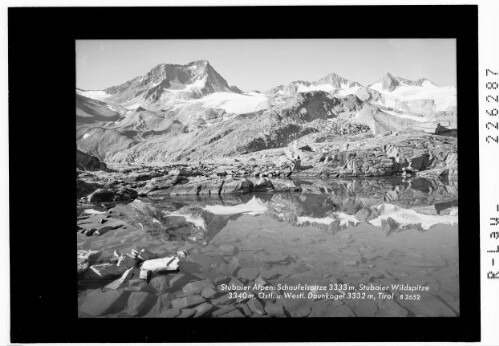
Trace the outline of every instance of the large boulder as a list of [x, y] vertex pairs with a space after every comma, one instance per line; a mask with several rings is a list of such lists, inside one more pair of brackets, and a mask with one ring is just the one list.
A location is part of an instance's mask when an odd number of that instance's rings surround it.
[[88, 195], [87, 199], [89, 203], [96, 203], [117, 202], [124, 202], [131, 201], [137, 198], [139, 194], [135, 190], [124, 187], [121, 187], [115, 190], [105, 189], [98, 189], [89, 195]]
[[96, 171], [101, 170], [107, 170], [107, 166], [96, 157], [85, 153], [77, 149], [76, 152], [76, 167], [81, 169], [84, 170]]
[[218, 195], [220, 192], [220, 188], [223, 182], [223, 181], [217, 178], [215, 179], [206, 178], [202, 177], [203, 178], [192, 178], [187, 181], [173, 185], [167, 191], [171, 196], [184, 195]]
[[264, 192], [275, 189], [273, 184], [270, 180], [266, 178], [261, 178], [255, 185], [254, 183], [253, 192]]
[[251, 192], [253, 188], [253, 184], [254, 183], [249, 180], [245, 179], [238, 180], [240, 179], [227, 179], [229, 180], [225, 180], [220, 190], [220, 194], [242, 194], [246, 193]]
[[139, 194], [135, 190], [123, 187], [122, 187], [115, 191], [115, 196], [114, 201], [131, 201], [137, 198]]
[[[168, 190], [173, 186], [177, 184], [183, 184], [189, 181], [186, 177], [177, 175], [167, 175], [165, 176], [157, 177], [152, 179], [147, 182], [147, 184], [138, 190], [138, 195], [147, 195], [155, 191]], [[164, 192], [159, 192], [162, 193]]]
[[427, 153], [422, 154], [422, 155], [412, 158], [410, 163], [410, 167], [415, 170], [419, 171], [424, 170], [429, 166], [430, 162], [430, 155]]
[[87, 198], [89, 203], [113, 202], [116, 196], [116, 192], [106, 189], [99, 189], [91, 193]]

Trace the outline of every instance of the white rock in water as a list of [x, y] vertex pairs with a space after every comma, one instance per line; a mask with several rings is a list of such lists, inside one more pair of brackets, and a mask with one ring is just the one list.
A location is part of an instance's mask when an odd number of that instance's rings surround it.
[[162, 258], [144, 261], [141, 266], [141, 270], [149, 270], [154, 273], [154, 272], [167, 271], [174, 271], [178, 269], [179, 265], [179, 261], [178, 257], [166, 257]]
[[148, 280], [151, 274], [149, 273], [152, 273], [148, 270], [141, 269], [139, 278], [142, 280]]

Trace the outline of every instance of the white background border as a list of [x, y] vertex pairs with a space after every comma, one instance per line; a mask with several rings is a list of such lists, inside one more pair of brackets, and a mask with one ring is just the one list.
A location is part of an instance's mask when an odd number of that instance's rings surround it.
[[[259, 0], [248, 1], [212, 0], [144, 0], [140, 1], [98, 0], [75, 0], [71, 1], [53, 0], [7, 0], [0, 3], [0, 45], [2, 49], [0, 59], [0, 264], [3, 283], [0, 287], [0, 345], [10, 345], [10, 285], [5, 284], [10, 276], [9, 242], [8, 129], [8, 92], [7, 7], [97, 6], [220, 6], [251, 5], [255, 6], [284, 5], [395, 5], [479, 4], [479, 48], [480, 136], [480, 153], [481, 263], [482, 341], [473, 345], [499, 346], [499, 280], [486, 280], [487, 273], [491, 268], [491, 254], [486, 253], [486, 249], [494, 249], [499, 242], [489, 237], [491, 231], [499, 231], [490, 226], [490, 217], [499, 217], [496, 207], [499, 202], [499, 169], [499, 144], [486, 144], [485, 139], [487, 135], [498, 135], [499, 131], [486, 130], [485, 125], [489, 120], [499, 120], [499, 116], [493, 119], [484, 112], [492, 106], [485, 102], [485, 95], [492, 94], [485, 87], [486, 82], [494, 80], [499, 82], [499, 78], [493, 79], [485, 76], [485, 69], [489, 68], [495, 72], [499, 70], [499, 0], [451, 1], [372, 1], [367, 0], [349, 1], [335, 1], [275, 0], [271, 1]], [[340, 345], [365, 345], [365, 343], [336, 343]], [[495, 270], [499, 272], [499, 256], [497, 254]], [[420, 343], [395, 343], [399, 345], [420, 345]], [[387, 328], [379, 333], [390, 333], [390, 325]], [[451, 345], [451, 343], [432, 343], [432, 345]], [[369, 345], [384, 345], [388, 343], [372, 343]], [[476, 116], [474, 113], [459, 116]], [[295, 345], [288, 343], [271, 345]], [[472, 232], [478, 230], [462, 230]], [[467, 260], [460, 257], [460, 261]]]

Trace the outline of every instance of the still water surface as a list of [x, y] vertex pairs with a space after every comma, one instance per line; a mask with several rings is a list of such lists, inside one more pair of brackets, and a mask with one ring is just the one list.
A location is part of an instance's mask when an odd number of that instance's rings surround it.
[[[123, 293], [113, 308], [103, 317], [251, 317], [404, 316], [459, 316], [457, 186], [436, 180], [417, 179], [407, 182], [397, 179], [385, 180], [317, 181], [296, 180], [295, 184], [303, 189], [301, 193], [275, 193], [211, 198], [183, 197], [156, 199], [141, 198], [127, 205], [118, 205], [105, 214], [127, 222], [128, 226], [97, 236], [86, 236], [77, 232], [77, 248], [103, 251], [100, 261], [112, 261], [114, 250], [147, 249], [161, 256], [173, 254], [180, 250], [187, 250], [188, 256], [180, 262], [180, 272], [160, 275], [147, 285], [137, 286], [135, 281], [119, 291]], [[107, 283], [79, 278], [79, 317], [93, 317], [84, 312], [93, 299], [101, 299]], [[191, 306], [178, 305], [179, 299], [195, 295], [200, 297]], [[192, 292], [185, 286], [193, 282], [214, 291]], [[146, 298], [131, 295], [135, 291], [147, 292]], [[84, 210], [79, 210], [80, 217], [85, 215]]]

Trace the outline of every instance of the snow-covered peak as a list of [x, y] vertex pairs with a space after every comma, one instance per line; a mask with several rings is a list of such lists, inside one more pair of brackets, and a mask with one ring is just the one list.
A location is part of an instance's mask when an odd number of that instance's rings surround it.
[[400, 79], [395, 77], [389, 73], [388, 73], [382, 78], [381, 83], [381, 88], [384, 90], [392, 91], [397, 88], [400, 84], [401, 80]]
[[243, 93], [235, 86], [230, 86], [227, 82], [213, 67], [207, 60], [197, 60], [184, 65], [163, 63], [155, 66], [145, 74], [137, 77], [122, 84], [105, 89], [104, 92], [110, 95], [113, 100], [119, 103], [142, 104], [150, 104], [175, 99], [196, 99], [215, 92], [226, 92]]
[[419, 79], [417, 82], [418, 85], [424, 87], [439, 87], [436, 84], [429, 80], [425, 78], [421, 78], [423, 79]]
[[428, 104], [433, 101], [435, 111], [446, 111], [452, 109], [456, 106], [456, 88], [452, 86], [448, 87], [440, 87], [426, 78], [422, 78], [414, 81], [400, 77], [395, 77], [388, 73], [382, 79], [369, 86], [370, 89], [373, 89], [381, 93], [382, 97], [379, 101], [381, 105], [391, 107], [399, 107], [401, 104], [404, 108], [411, 104], [415, 105], [416, 103], [423, 104]]
[[339, 96], [343, 96], [355, 93], [362, 85], [344, 78], [335, 73], [331, 73], [313, 82], [311, 82], [300, 80], [294, 81], [286, 85], [280, 85], [266, 92], [268, 95], [291, 96], [298, 92], [302, 92], [323, 91], [329, 93], [333, 93]]
[[209, 65], [209, 61], [202, 59], [198, 60], [196, 60], [187, 64], [186, 66], [192, 67], [193, 66], [200, 66], [207, 67], [205, 66]]
[[418, 87], [438, 87], [437, 85], [426, 78], [422, 78], [415, 81], [400, 77], [394, 77], [391, 73], [387, 73], [382, 79], [370, 85], [369, 84], [369, 88], [374, 89], [380, 92], [391, 92], [398, 88], [407, 86]]
[[346, 86], [349, 87], [353, 83], [352, 82], [340, 76], [335, 73], [331, 73], [327, 75], [316, 81], [311, 84], [316, 85], [323, 85], [328, 84], [332, 86], [337, 89], [342, 88], [342, 86]]

